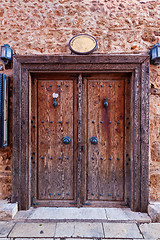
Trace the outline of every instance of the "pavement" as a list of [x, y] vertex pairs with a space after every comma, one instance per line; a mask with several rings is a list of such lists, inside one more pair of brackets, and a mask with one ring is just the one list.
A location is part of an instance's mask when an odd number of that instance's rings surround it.
[[109, 240], [123, 239], [138, 240], [142, 239], [155, 240], [160, 240], [160, 223], [152, 223], [150, 217], [145, 213], [137, 213], [133, 212], [128, 208], [121, 209], [115, 208], [48, 208], [44, 208], [32, 208], [27, 211], [19, 211], [15, 217], [10, 221], [0, 221], [0, 240], [8, 240], [6, 239], [15, 240], [39, 240], [47, 239], [49, 240], [53, 239], [58, 240], [91, 240], [91, 239], [95, 240], [105, 239], [103, 240], [111, 239]]

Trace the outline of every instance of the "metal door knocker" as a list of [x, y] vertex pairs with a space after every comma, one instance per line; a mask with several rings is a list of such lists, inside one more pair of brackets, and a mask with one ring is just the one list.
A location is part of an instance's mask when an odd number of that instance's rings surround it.
[[108, 106], [108, 99], [106, 98], [104, 98], [104, 108], [106, 108], [107, 110]]
[[91, 137], [90, 140], [91, 144], [96, 145], [98, 143], [98, 139], [95, 137]]
[[57, 102], [58, 94], [54, 93], [52, 94], [53, 98], [53, 105], [55, 109], [57, 106]]
[[71, 142], [71, 138], [67, 136], [63, 138], [63, 143], [65, 144], [69, 144]]

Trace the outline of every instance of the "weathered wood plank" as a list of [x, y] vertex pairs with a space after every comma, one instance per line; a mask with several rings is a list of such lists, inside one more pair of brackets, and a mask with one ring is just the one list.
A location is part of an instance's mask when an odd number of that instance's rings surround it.
[[112, 109], [114, 113], [114, 129], [115, 135], [114, 133], [113, 150], [113, 164], [114, 182], [112, 187], [113, 189], [113, 199], [121, 201], [124, 200], [124, 176], [125, 178], [124, 169], [124, 128], [126, 127], [124, 124], [124, 112], [125, 104], [124, 99], [125, 95], [124, 86], [124, 80], [122, 79], [120, 80], [115, 81], [115, 104], [114, 109]]
[[75, 73], [75, 72], [82, 73], [88, 71], [93, 71], [98, 72], [105, 71], [110, 72], [114, 71], [123, 72], [130, 72], [134, 70], [137, 66], [137, 65], [135, 62], [134, 64], [130, 63], [127, 64], [123, 63], [119, 64], [109, 63], [98, 63], [94, 64], [90, 63], [82, 63], [80, 64], [76, 63], [72, 62], [74, 63], [63, 64], [57, 63], [53, 64], [43, 64], [37, 63], [33, 64], [29, 63], [28, 64], [24, 64], [24, 68], [25, 67], [31, 71], [35, 72], [36, 71], [40, 72], [44, 71], [48, 71], [48, 72], [52, 71], [56, 72], [69, 71]]
[[111, 55], [101, 54], [95, 54], [91, 55], [80, 56], [74, 55], [35, 55], [27, 56], [19, 55], [15, 56], [18, 61], [24, 64], [25, 63], [39, 63], [43, 64], [43, 63], [47, 64], [52, 63], [52, 64], [59, 63], [79, 63], [77, 64], [86, 63], [93, 63], [91, 64], [98, 63], [127, 63], [142, 63], [148, 56], [148, 54], [124, 54], [126, 55], [118, 54]]
[[134, 80], [130, 75], [126, 80], [125, 78], [125, 121], [124, 119], [125, 125], [125, 143], [124, 156], [124, 160], [125, 178], [125, 201], [127, 205], [128, 203], [130, 207], [131, 200], [130, 198], [131, 192], [130, 194], [131, 188], [131, 161], [133, 161], [131, 147], [131, 130], [132, 132], [131, 125], [132, 121], [131, 112], [131, 85]]
[[21, 192], [20, 194], [21, 168], [20, 164], [21, 162], [21, 149], [22, 145], [21, 140], [21, 65], [19, 61], [16, 61], [18, 60], [14, 58], [13, 77], [13, 141], [12, 139], [13, 145], [13, 150], [12, 169], [13, 173], [12, 174], [12, 202], [18, 202], [21, 209], [21, 205], [19, 201]]
[[82, 153], [81, 155], [82, 147], [81, 149], [82, 143], [82, 99], [82, 74], [79, 74], [78, 77], [78, 147], [78, 153], [77, 174], [77, 207], [80, 207], [81, 205], [81, 178], [82, 172], [81, 174], [82, 162]]
[[22, 75], [21, 80], [22, 78], [21, 89], [21, 135], [21, 139], [22, 143], [21, 148], [21, 169], [20, 194], [20, 202], [23, 210], [24, 209], [28, 209], [30, 200], [29, 191], [29, 174], [28, 176], [29, 170], [29, 81], [26, 81], [27, 78], [28, 80], [28, 71], [26, 68], [22, 67]]
[[30, 111], [31, 111], [29, 126], [31, 138], [30, 141], [30, 156], [29, 154], [30, 159], [29, 159], [31, 171], [31, 179], [30, 183], [31, 187], [31, 197], [33, 197], [37, 198], [37, 159], [37, 128], [32, 127], [38, 125], [37, 118], [37, 79], [35, 78], [30, 78], [30, 95], [31, 93], [30, 101], [31, 107]]
[[133, 179], [132, 182], [132, 191], [131, 196], [132, 201], [131, 208], [133, 211], [139, 211], [140, 209], [140, 195], [141, 197], [140, 188], [140, 178], [141, 180], [140, 173], [140, 166], [141, 162], [140, 149], [140, 114], [141, 116], [140, 109], [140, 99], [141, 101], [140, 94], [140, 66], [135, 69], [134, 80], [134, 84], [132, 87], [132, 93], [133, 97], [131, 101], [132, 103], [132, 109], [134, 109], [133, 114], [133, 120], [132, 139], [132, 143], [133, 155], [131, 167], [132, 168], [131, 171], [132, 176], [131, 179]]
[[149, 59], [141, 65], [141, 212], [146, 212], [147, 210], [149, 194], [149, 161], [148, 163], [149, 155]]

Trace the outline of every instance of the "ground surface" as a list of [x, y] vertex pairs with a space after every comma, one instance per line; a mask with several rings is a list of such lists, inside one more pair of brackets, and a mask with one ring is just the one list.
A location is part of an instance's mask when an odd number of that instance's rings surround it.
[[32, 208], [27, 211], [20, 211], [15, 217], [12, 221], [0, 221], [0, 240], [8, 240], [6, 239], [15, 240], [26, 239], [30, 240], [45, 239], [67, 240], [94, 239], [130, 239], [134, 240], [139, 239], [149, 239], [155, 240], [160, 239], [160, 223], [152, 223], [148, 215], [143, 213], [137, 213], [131, 212], [131, 210], [127, 208], [123, 209], [109, 208], [111, 209], [99, 208], [79, 208], [81, 209], [73, 208], [38, 208], [34, 209]]

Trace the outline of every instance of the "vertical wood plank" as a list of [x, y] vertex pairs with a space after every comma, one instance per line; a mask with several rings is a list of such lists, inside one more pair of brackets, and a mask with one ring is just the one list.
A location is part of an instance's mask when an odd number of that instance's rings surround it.
[[31, 78], [30, 80], [31, 90], [30, 88], [31, 94], [31, 115], [30, 120], [31, 118], [30, 125], [31, 142], [30, 146], [31, 148], [30, 155], [31, 175], [31, 197], [33, 197], [37, 198], [37, 128], [34, 128], [34, 126], [38, 126], [37, 117], [37, 79], [35, 78]]
[[132, 90], [133, 97], [131, 103], [132, 101], [132, 109], [134, 109], [133, 114], [133, 121], [132, 134], [133, 132], [132, 138], [133, 158], [131, 162], [131, 181], [132, 186], [131, 201], [131, 209], [134, 211], [140, 211], [140, 163], [140, 137], [140, 91], [140, 66], [135, 69], [134, 78], [134, 88], [131, 88], [135, 90], [134, 91]]
[[115, 83], [115, 105], [112, 111], [114, 111], [114, 133], [113, 152], [113, 178], [114, 180], [112, 188], [113, 188], [113, 198], [111, 199], [118, 200], [124, 200], [124, 93], [125, 95], [124, 88], [124, 80], [116, 80]]
[[78, 155], [77, 172], [77, 207], [80, 207], [81, 205], [81, 176], [82, 176], [81, 172], [82, 156], [81, 152], [82, 140], [82, 97], [82, 74], [79, 74], [78, 79]]
[[129, 77], [129, 78], [125, 80], [125, 139], [124, 160], [125, 178], [125, 201], [127, 205], [128, 203], [130, 207], [130, 201], [131, 181], [131, 161], [133, 161], [133, 158], [131, 148], [131, 126], [132, 122], [131, 111], [131, 81], [133, 81], [135, 80], [131, 77]]
[[25, 80], [29, 78], [28, 70], [27, 69], [22, 67], [22, 77], [21, 94], [22, 98], [21, 107], [21, 120], [22, 118], [21, 127], [21, 139], [22, 143], [21, 154], [21, 175], [20, 190], [21, 188], [20, 200], [22, 209], [28, 209], [29, 205], [29, 200], [30, 202], [29, 195], [29, 149], [29, 103], [29, 81], [27, 81]]
[[81, 190], [82, 188], [81, 197], [81, 203], [82, 201], [86, 202], [87, 200], [87, 173], [88, 169], [87, 166], [88, 148], [88, 135], [87, 128], [88, 120], [87, 122], [88, 110], [87, 105], [88, 91], [88, 87], [87, 89], [88, 82], [87, 77], [85, 77], [83, 76], [82, 82], [83, 80], [82, 89], [82, 125], [82, 143], [81, 150], [82, 168], [81, 172], [82, 176], [82, 181]]
[[148, 201], [149, 195], [149, 160], [148, 162], [149, 156], [149, 57], [141, 66], [141, 208], [141, 212], [147, 212]]
[[[88, 164], [88, 170], [87, 174], [88, 178], [87, 185], [88, 183], [87, 189], [88, 187], [88, 199], [93, 200], [97, 199], [99, 194], [99, 181], [98, 183], [99, 175], [99, 168], [98, 164], [99, 154], [99, 144], [100, 146], [99, 137], [99, 124], [98, 126], [99, 118], [99, 100], [100, 102], [99, 95], [99, 82], [95, 80], [89, 80], [88, 85], [88, 130], [88, 161], [87, 166]], [[98, 144], [96, 145], [91, 144], [90, 139], [95, 136], [98, 140]]]
[[12, 174], [12, 202], [18, 202], [21, 210], [20, 193], [21, 171], [21, 165], [20, 167], [21, 157], [21, 65], [17, 60], [15, 57], [13, 60], [13, 141], [12, 139], [13, 145], [13, 150], [12, 169], [13, 173]]

